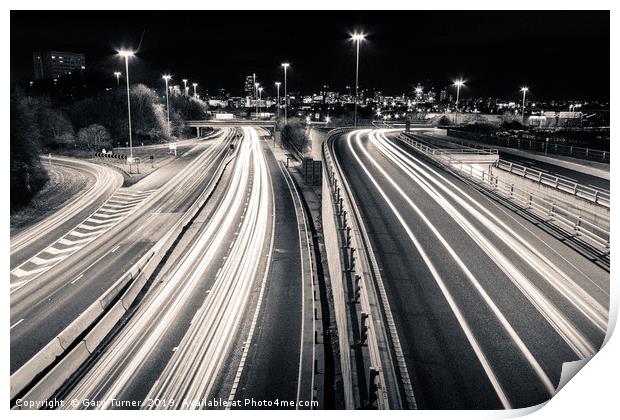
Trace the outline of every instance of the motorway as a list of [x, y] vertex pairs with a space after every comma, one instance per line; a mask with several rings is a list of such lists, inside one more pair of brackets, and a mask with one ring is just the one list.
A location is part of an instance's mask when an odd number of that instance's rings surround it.
[[148, 289], [90, 359], [55, 395], [65, 398], [101, 402], [95, 405], [84, 404], [74, 408], [195, 409], [224, 407], [207, 405], [205, 401], [226, 401], [233, 408], [266, 408], [234, 402], [287, 400], [291, 405], [271, 408], [311, 408], [308, 403], [315, 398], [315, 311], [313, 293], [312, 243], [301, 199], [288, 173], [275, 158], [267, 142], [260, 139], [255, 128], [226, 129], [218, 138], [195, 147], [185, 160], [161, 173], [153, 174], [126, 190], [148, 192], [147, 197], [137, 202], [123, 219], [95, 240], [30, 281], [15, 287], [12, 299], [12, 321], [24, 317], [11, 331], [11, 372], [15, 370], [71, 320], [166, 232], [168, 227], [194, 202], [198, 192], [211, 182], [216, 166], [226, 165], [213, 194], [180, 236], [150, 280]]
[[91, 215], [72, 228], [43, 251], [34, 254], [21, 266], [20, 271], [13, 270], [11, 274], [11, 374], [15, 371], [68, 325], [119, 278], [159, 239], [167, 232], [212, 180], [218, 167], [230, 152], [229, 145], [234, 133], [228, 130], [215, 139], [199, 143], [173, 163], [128, 188], [120, 188]]
[[518, 408], [538, 404], [552, 397], [560, 377], [562, 363], [591, 356], [601, 345], [607, 328], [609, 297], [609, 273], [540, 228], [467, 183], [406, 150], [389, 138], [393, 135], [385, 130], [360, 130], [337, 137], [330, 147], [358, 205], [379, 273], [374, 280], [385, 288], [418, 407], [424, 409]]

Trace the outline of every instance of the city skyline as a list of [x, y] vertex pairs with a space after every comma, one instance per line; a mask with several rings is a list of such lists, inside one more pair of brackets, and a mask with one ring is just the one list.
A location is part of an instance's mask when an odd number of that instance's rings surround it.
[[[387, 95], [406, 93], [418, 82], [429, 83], [439, 90], [459, 77], [468, 81], [464, 93], [469, 97], [487, 97], [518, 98], [521, 85], [530, 85], [532, 98], [547, 99], [606, 100], [609, 96], [609, 73], [602, 75], [609, 66], [608, 48], [609, 12], [583, 12], [572, 14], [561, 12], [417, 12], [404, 18], [393, 12], [368, 13], [360, 12], [305, 12], [305, 21], [300, 23], [296, 12], [274, 12], [269, 20], [263, 19], [266, 12], [228, 14], [224, 12], [178, 12], [174, 21], [157, 12], [131, 13], [102, 12], [97, 14], [98, 28], [84, 36], [73, 36], [61, 29], [48, 32], [45, 27], [55, 21], [69, 18], [73, 21], [72, 34], [92, 29], [92, 16], [81, 12], [30, 12], [27, 16], [18, 12], [12, 12], [16, 25], [12, 25], [11, 52], [11, 80], [16, 83], [32, 79], [32, 51], [59, 50], [86, 54], [88, 70], [106, 74], [121, 67], [114, 48], [131, 47], [138, 51], [132, 66], [133, 81], [151, 83], [159, 78], [162, 72], [171, 73], [177, 84], [184, 78], [198, 81], [199, 85], [213, 93], [222, 87], [237, 97], [243, 90], [242, 79], [255, 72], [266, 88], [265, 95], [272, 96], [275, 92], [274, 82], [282, 80], [280, 62], [291, 61], [289, 90], [305, 94], [317, 91], [326, 83], [333, 90], [344, 92], [347, 85], [354, 85], [355, 47], [349, 36], [357, 30], [368, 35], [362, 44], [360, 89], [376, 89]], [[204, 23], [194, 34], [183, 28], [184, 22], [190, 17]], [[578, 51], [588, 59], [573, 60], [572, 54]], [[207, 54], [206, 64], [202, 66], [202, 54]], [[29, 28], [39, 27], [40, 36]], [[50, 20], [50, 13], [59, 17]]]

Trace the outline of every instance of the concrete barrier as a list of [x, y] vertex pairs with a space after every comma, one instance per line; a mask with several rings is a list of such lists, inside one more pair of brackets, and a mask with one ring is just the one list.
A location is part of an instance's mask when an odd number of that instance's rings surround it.
[[58, 390], [88, 358], [91, 355], [83, 341], [63, 359], [63, 363], [55, 366], [33, 387], [21, 398], [22, 400], [33, 401], [46, 401], [51, 395], [50, 390]]

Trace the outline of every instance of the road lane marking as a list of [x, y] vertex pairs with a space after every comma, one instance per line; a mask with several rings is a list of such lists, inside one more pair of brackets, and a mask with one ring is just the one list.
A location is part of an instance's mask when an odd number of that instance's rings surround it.
[[80, 279], [83, 277], [83, 274], [80, 274], [79, 276], [74, 279], [74, 280], [70, 282], [70, 284], [74, 284]]
[[10, 329], [11, 330], [18, 325], [24, 321], [24, 319], [22, 318], [11, 326]]

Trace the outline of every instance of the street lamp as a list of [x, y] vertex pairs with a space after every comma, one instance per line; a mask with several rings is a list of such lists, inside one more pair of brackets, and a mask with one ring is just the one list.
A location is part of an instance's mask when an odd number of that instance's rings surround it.
[[195, 98], [199, 97], [197, 95], [197, 87], [198, 83], [193, 83], [192, 85], [194, 89], [194, 96]]
[[288, 104], [287, 83], [287, 70], [290, 65], [290, 63], [282, 63], [281, 66], [283, 67], [284, 71], [284, 85], [285, 105], [285, 125], [287, 125], [287, 120]]
[[357, 112], [358, 102], [359, 94], [358, 96], [359, 82], [359, 59], [360, 43], [365, 39], [365, 35], [361, 33], [356, 33], [352, 35], [352, 39], [356, 44], [356, 67], [355, 90], [355, 97], [354, 120], [354, 126], [357, 127]]
[[257, 119], [260, 119], [259, 115], [260, 115], [262, 103], [262, 93], [263, 89], [262, 87], [258, 87], [259, 98], [258, 101], [259, 112], [257, 116]]
[[256, 117], [258, 120], [258, 95], [259, 83], [257, 82], [254, 83], [255, 95], [254, 94], [255, 102], [255, 111]]
[[454, 82], [454, 86], [458, 87], [457, 88], [457, 94], [455, 106], [458, 111], [458, 107], [460, 91], [461, 86], [464, 86], [465, 82], [462, 80], [457, 80], [455, 81]]
[[526, 93], [528, 92], [529, 88], [527, 87], [523, 87], [520, 89], [522, 93], [523, 91], [522, 109], [522, 122], [523, 126], [525, 122], [524, 119], [524, 113], [525, 105]]
[[130, 99], [130, 92], [129, 85], [130, 87], [128, 68], [128, 59], [135, 55], [134, 51], [126, 50], [122, 49], [118, 51], [119, 55], [124, 58], [125, 62], [126, 72], [127, 99], [128, 113], [128, 125], [129, 135], [130, 157], [132, 163], [133, 161], [132, 133], [131, 122]]
[[277, 91], [277, 116], [279, 119], [280, 107], [280, 88], [281, 82], [275, 82], [276, 87]]
[[164, 75], [161, 77], [165, 80], [166, 94], [166, 101], [167, 115], [168, 135], [168, 139], [170, 140], [171, 131], [170, 122], [169, 101], [169, 91], [168, 84], [171, 77], [170, 75]]
[[188, 96], [188, 87], [187, 85], [188, 79], [182, 79], [182, 81], [184, 84], [184, 92], [185, 96]]
[[114, 71], [114, 75], [116, 76], [117, 83], [117, 87], [121, 86], [120, 85], [120, 77], [122, 73], [118, 71], [116, 71], [115, 73]]

